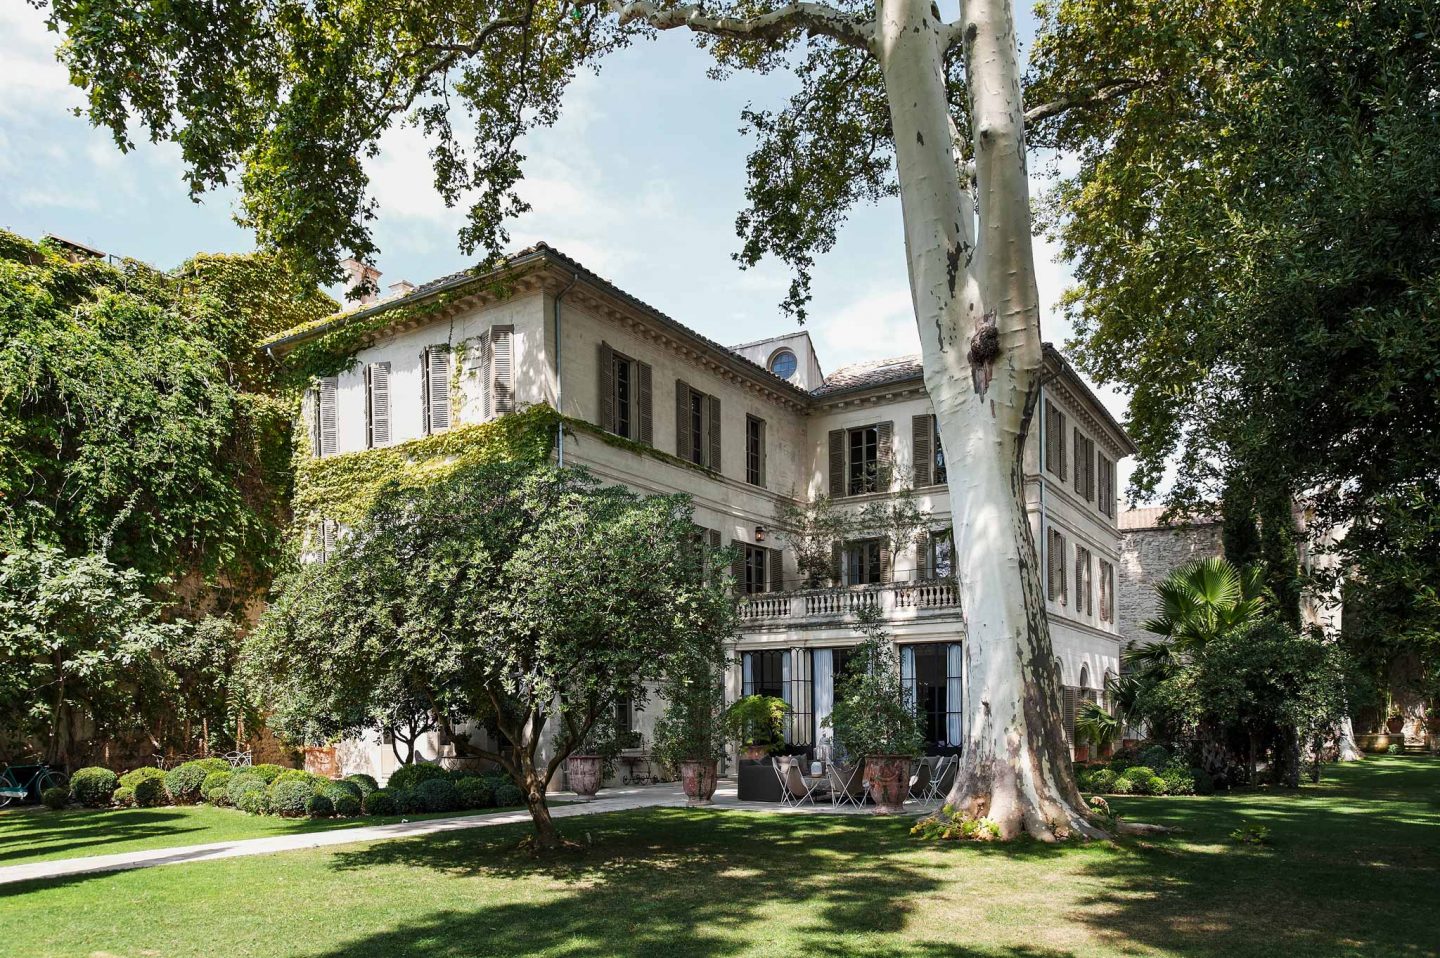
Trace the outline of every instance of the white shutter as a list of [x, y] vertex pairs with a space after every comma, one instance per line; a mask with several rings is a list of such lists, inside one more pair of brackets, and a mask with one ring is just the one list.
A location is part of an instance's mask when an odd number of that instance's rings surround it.
[[491, 362], [490, 357], [490, 336], [488, 332], [481, 335], [475, 347], [475, 354], [478, 371], [478, 378], [481, 385], [481, 411], [482, 419], [487, 420], [493, 415], [492, 390], [490, 379]]
[[320, 456], [333, 455], [337, 450], [337, 426], [338, 378], [333, 376], [320, 379], [318, 386], [318, 410], [317, 414], [318, 452]]
[[513, 383], [513, 326], [498, 326], [491, 329], [491, 378], [493, 386], [493, 413], [498, 415], [514, 411], [515, 405]]
[[335, 520], [323, 519], [321, 525], [321, 559], [325, 560], [333, 556], [336, 548], [338, 529], [338, 524]]
[[449, 346], [431, 346], [425, 352], [425, 393], [427, 433], [433, 434], [447, 430], [451, 424], [451, 415], [449, 391], [451, 371], [451, 352]]
[[370, 444], [371, 448], [386, 446], [391, 443], [391, 423], [389, 381], [390, 363], [372, 363], [368, 368], [369, 377], [368, 388], [368, 407], [370, 423]]

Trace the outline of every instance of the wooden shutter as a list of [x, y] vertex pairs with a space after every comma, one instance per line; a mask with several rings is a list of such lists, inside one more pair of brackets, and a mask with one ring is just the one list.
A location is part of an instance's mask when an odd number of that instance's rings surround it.
[[1078, 427], [1073, 429], [1074, 462], [1073, 479], [1073, 486], [1076, 493], [1083, 496], [1085, 479], [1084, 478], [1084, 437]]
[[934, 459], [932, 446], [933, 426], [933, 415], [926, 414], [912, 416], [912, 442], [914, 466], [914, 484], [918, 487], [934, 485]]
[[745, 543], [732, 539], [731, 547], [734, 551], [731, 566], [731, 573], [734, 590], [738, 593], [744, 593], [744, 579], [746, 552]]
[[891, 487], [893, 472], [893, 422], [889, 421], [876, 424], [877, 436], [877, 464], [876, 491], [888, 491]]
[[889, 583], [893, 582], [893, 562], [894, 556], [891, 544], [887, 541], [882, 541], [879, 548], [880, 568], [880, 582]]
[[327, 559], [333, 555], [336, 548], [338, 533], [338, 524], [335, 520], [327, 519], [321, 519], [321, 559]]
[[598, 362], [599, 366], [597, 379], [599, 386], [599, 424], [603, 430], [614, 433], [616, 428], [615, 389], [614, 368], [615, 362], [613, 349], [603, 341], [599, 345]]
[[1075, 727], [1078, 699], [1077, 688], [1068, 686], [1063, 686], [1063, 716], [1064, 728], [1067, 742], [1074, 744]]
[[712, 395], [706, 397], [708, 416], [707, 427], [709, 448], [705, 464], [711, 469], [717, 472], [721, 471], [722, 440], [721, 435], [721, 404], [718, 397]]
[[320, 379], [318, 386], [318, 449], [321, 456], [333, 455], [337, 450], [338, 431], [337, 426], [338, 391], [338, 377], [331, 376]]
[[846, 491], [845, 482], [845, 460], [846, 456], [845, 443], [846, 432], [842, 429], [829, 431], [829, 493], [832, 498], [844, 497]]
[[1103, 558], [1099, 563], [1099, 591], [1100, 621], [1105, 622], [1110, 622], [1111, 606], [1111, 601], [1109, 593], [1113, 576], [1113, 566]]
[[491, 374], [493, 385], [493, 409], [495, 416], [515, 411], [513, 352], [513, 326], [497, 326], [490, 329], [491, 347]]
[[447, 346], [432, 346], [425, 351], [425, 382], [424, 397], [426, 417], [426, 433], [432, 434], [444, 431], [450, 427], [450, 403], [449, 390], [451, 371], [451, 349]]
[[767, 557], [769, 584], [769, 592], [784, 592], [784, 584], [783, 575], [784, 571], [783, 562], [783, 551], [779, 549], [769, 549]]
[[921, 581], [931, 578], [929, 547], [932, 534], [927, 530], [921, 530], [916, 536], [916, 579]]
[[1067, 478], [1066, 457], [1066, 416], [1047, 399], [1046, 404], [1046, 447], [1047, 469], [1063, 481]]
[[1114, 518], [1116, 505], [1115, 478], [1115, 467], [1113, 461], [1102, 454], [1098, 458], [1100, 509], [1101, 513], [1109, 517]]
[[712, 529], [708, 531], [709, 540], [711, 548], [718, 550], [721, 548], [721, 534], [719, 530]]
[[638, 441], [644, 444], [654, 446], [653, 425], [652, 367], [648, 364], [636, 361], [634, 365], [637, 373]]
[[679, 458], [687, 461], [692, 461], [693, 450], [692, 445], [692, 434], [690, 428], [690, 388], [683, 380], [676, 380], [676, 453]]
[[366, 391], [367, 395], [368, 431], [369, 446], [373, 448], [389, 445], [391, 440], [391, 427], [389, 381], [390, 363], [371, 363], [367, 368]]
[[838, 541], [832, 542], [831, 567], [831, 578], [834, 585], [838, 586], [843, 584], [843, 570], [842, 566], [843, 556], [843, 544]]

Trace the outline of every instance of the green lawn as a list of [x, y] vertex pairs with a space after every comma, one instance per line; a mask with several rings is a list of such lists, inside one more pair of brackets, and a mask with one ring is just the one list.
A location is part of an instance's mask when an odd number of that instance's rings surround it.
[[450, 816], [469, 813], [420, 814], [317, 820], [248, 815], [233, 809], [199, 806], [95, 810], [73, 809], [57, 812], [33, 806], [0, 811], [0, 867], [37, 861], [276, 836]]
[[[907, 820], [766, 815], [662, 808], [565, 822], [572, 838], [594, 842], [589, 851], [540, 862], [512, 849], [524, 828], [477, 829], [422, 838], [59, 880], [0, 889], [0, 939], [11, 953], [29, 956], [286, 956], [458, 958], [465, 956], [835, 956], [1064, 958], [1097, 955], [1164, 955], [1230, 958], [1350, 955], [1370, 957], [1440, 955], [1435, 909], [1440, 886], [1440, 761], [1382, 756], [1339, 771], [1329, 783], [1288, 796], [1259, 793], [1220, 798], [1120, 799], [1115, 804], [1130, 817], [1183, 826], [1186, 832], [1160, 840], [1050, 847], [1028, 841], [1007, 845], [926, 845], [907, 838]], [[1256, 848], [1233, 845], [1225, 835], [1246, 820], [1269, 825], [1274, 843]]]

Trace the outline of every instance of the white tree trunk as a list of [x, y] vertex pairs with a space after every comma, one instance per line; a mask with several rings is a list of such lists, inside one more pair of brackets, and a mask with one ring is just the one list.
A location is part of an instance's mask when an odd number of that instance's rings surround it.
[[[947, 108], [943, 58], [946, 30], [929, 0], [878, 0], [876, 50], [885, 80], [894, 131], [909, 273], [927, 386], [948, 460], [957, 578], [966, 626], [966, 735], [961, 770], [948, 801], [960, 809], [995, 820], [1006, 839], [1024, 831], [1042, 839], [1103, 835], [1087, 818], [1073, 780], [1059, 712], [1059, 679], [1050, 642], [1036, 554], [1025, 503], [1024, 444], [1038, 389], [1041, 349], [1016, 42], [1009, 0], [970, 0], [965, 5], [965, 44], [978, 194], [973, 201], [962, 180], [956, 130]], [[979, 236], [972, 221], [978, 204]]]

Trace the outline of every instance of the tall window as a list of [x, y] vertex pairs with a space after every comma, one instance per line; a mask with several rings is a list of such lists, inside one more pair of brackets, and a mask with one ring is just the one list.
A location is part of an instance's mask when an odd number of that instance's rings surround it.
[[746, 481], [750, 484], [763, 487], [766, 482], [766, 422], [756, 417], [747, 415], [746, 420]]
[[786, 699], [789, 650], [767, 650], [742, 653], [742, 694], [746, 696], [753, 695], [763, 695]]
[[1091, 551], [1082, 546], [1077, 545], [1075, 551], [1075, 576], [1076, 598], [1075, 610], [1077, 614], [1093, 614], [1092, 561]]
[[925, 560], [925, 568], [930, 578], [951, 578], [955, 575], [953, 529], [943, 529], [930, 532], [925, 545], [927, 553]]
[[633, 406], [632, 362], [616, 353], [614, 360], [614, 391], [615, 433], [623, 437], [633, 438], [634, 411]]
[[878, 490], [879, 452], [878, 430], [875, 425], [848, 430], [848, 453], [847, 494], [852, 495], [874, 492]]
[[1100, 621], [1107, 623], [1114, 623], [1114, 566], [1102, 558], [1099, 562], [1099, 589]]
[[769, 552], [766, 548], [752, 545], [744, 545], [743, 590], [746, 594], [755, 594], [767, 592], [769, 588], [768, 566]]
[[948, 480], [948, 474], [945, 456], [938, 428], [938, 418], [931, 415], [932, 431], [932, 458], [933, 464], [932, 475], [934, 484], [945, 484]]
[[720, 425], [720, 403], [717, 397], [697, 391], [681, 380], [676, 380], [676, 453], [680, 458], [719, 472], [721, 452]]
[[937, 417], [932, 414], [920, 414], [912, 417], [912, 459], [914, 467], [914, 482], [915, 486], [941, 485], [947, 482], [946, 461], [939, 433]]
[[1074, 491], [1088, 501], [1094, 501], [1095, 495], [1094, 440], [1084, 435], [1079, 428], [1075, 428], [1073, 440], [1074, 478]]
[[901, 646], [902, 681], [920, 715], [927, 754], [954, 753], [961, 745], [963, 725], [962, 646], [957, 643], [927, 643]]
[[880, 539], [867, 539], [846, 543], [844, 552], [845, 570], [845, 581], [847, 585], [877, 584], [883, 581], [882, 554]]
[[653, 442], [652, 373], [649, 365], [618, 352], [602, 341], [599, 345], [599, 423], [603, 429], [625, 438], [629, 438], [648, 445]]
[[1044, 427], [1046, 470], [1062, 481], [1067, 478], [1066, 457], [1066, 416], [1048, 398], [1045, 403]]
[[426, 347], [423, 355], [422, 400], [424, 411], [424, 430], [427, 435], [446, 431], [450, 426], [451, 412], [450, 408], [451, 348], [447, 345]]
[[391, 441], [391, 409], [389, 385], [389, 378], [391, 366], [388, 361], [367, 365], [365, 372], [366, 417], [367, 427], [367, 447], [372, 448], [387, 446]]
[[1111, 518], [1115, 518], [1116, 508], [1115, 463], [1101, 453], [1098, 458], [1098, 483], [1099, 509], [1101, 513]]
[[1063, 606], [1067, 603], [1068, 586], [1065, 573], [1066, 539], [1058, 530], [1051, 528], [1048, 533], [1047, 552], [1047, 593], [1049, 598]]

